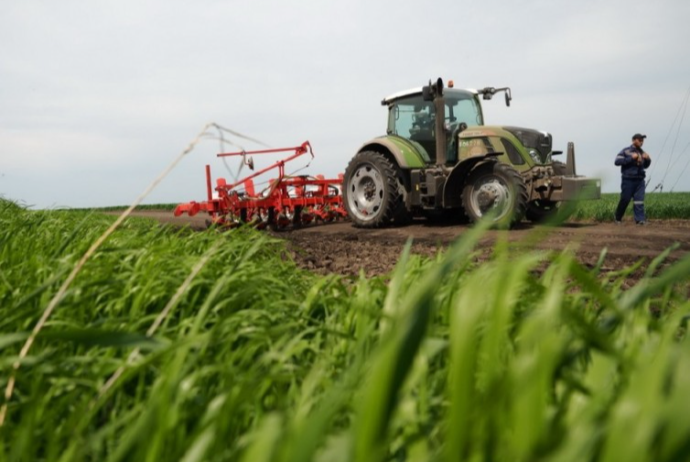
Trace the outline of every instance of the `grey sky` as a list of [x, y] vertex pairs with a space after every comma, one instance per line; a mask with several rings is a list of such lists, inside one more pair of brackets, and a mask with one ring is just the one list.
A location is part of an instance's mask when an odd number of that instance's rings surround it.
[[[85, 1], [6, 0], [0, 4], [0, 195], [37, 207], [123, 205], [132, 202], [209, 121], [254, 137], [274, 147], [293, 146], [309, 139], [317, 157], [303, 173], [334, 175], [341, 173], [362, 142], [384, 133], [386, 113], [380, 102], [383, 97], [439, 77], [454, 80], [457, 87], [511, 86], [515, 100], [509, 109], [498, 99], [485, 104], [486, 123], [524, 126], [552, 132], [556, 149], [565, 149], [567, 141], [575, 141], [579, 173], [602, 178], [605, 192], [618, 191], [619, 176], [612, 159], [636, 131], [649, 135], [644, 148], [653, 156], [652, 185], [664, 180], [664, 190], [690, 191], [690, 167], [679, 177], [690, 156], [690, 113], [678, 128], [679, 111], [690, 86], [690, 2], [679, 0], [548, 1], [542, 0], [466, 2], [457, 0], [420, 2], [404, 0], [294, 1]], [[230, 176], [216, 156], [218, 142], [206, 141], [193, 151], [145, 202], [174, 202], [205, 199], [204, 164], [211, 163], [214, 176]], [[246, 150], [259, 147], [245, 142]]]

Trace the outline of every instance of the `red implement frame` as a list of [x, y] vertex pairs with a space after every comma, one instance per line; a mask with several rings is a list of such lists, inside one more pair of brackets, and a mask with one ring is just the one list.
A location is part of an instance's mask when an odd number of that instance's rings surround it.
[[[285, 164], [307, 153], [314, 157], [309, 141], [295, 147], [218, 154], [217, 157], [241, 156], [263, 154], [273, 154], [281, 152], [294, 151], [292, 155], [229, 185], [224, 178], [216, 179], [217, 198], [213, 194], [210, 166], [206, 165], [207, 201], [179, 204], [173, 213], [177, 217], [184, 213], [193, 216], [202, 211], [207, 212], [211, 218], [211, 223], [226, 226], [235, 226], [241, 223], [249, 223], [261, 228], [268, 226], [276, 228], [284, 228], [291, 225], [296, 226], [321, 220], [330, 221], [347, 218], [347, 213], [343, 207], [341, 191], [343, 175], [339, 175], [337, 179], [325, 179], [321, 174], [315, 177], [305, 176], [285, 176]], [[267, 188], [259, 192], [255, 190], [254, 179], [274, 169], [278, 169], [278, 178], [270, 180]]]

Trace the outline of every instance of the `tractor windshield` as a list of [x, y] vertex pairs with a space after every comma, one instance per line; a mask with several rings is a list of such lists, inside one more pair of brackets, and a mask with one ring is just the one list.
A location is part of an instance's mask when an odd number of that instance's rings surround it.
[[[416, 94], [397, 99], [389, 103], [389, 111], [388, 134], [396, 135], [419, 142], [423, 145], [434, 141], [433, 131], [434, 127], [435, 113], [433, 102], [423, 100], [422, 94]], [[451, 134], [461, 122], [468, 126], [477, 125], [483, 125], [483, 121], [480, 104], [476, 96], [470, 92], [447, 89], [444, 94], [445, 104], [445, 125]]]

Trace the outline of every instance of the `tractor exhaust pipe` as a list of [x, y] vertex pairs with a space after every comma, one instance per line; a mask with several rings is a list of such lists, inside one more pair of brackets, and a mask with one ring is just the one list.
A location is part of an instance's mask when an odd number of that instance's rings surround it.
[[[436, 164], [443, 167], [446, 163], [446, 141], [445, 118], [445, 101], [440, 91], [434, 99], [434, 104], [436, 116], [435, 121], [436, 152]], [[439, 79], [439, 83], [442, 87], [441, 79]]]
[[443, 82], [440, 77], [433, 85], [430, 80], [428, 86], [423, 87], [423, 98], [427, 101], [433, 101], [435, 114], [435, 123], [436, 161], [436, 166], [444, 166], [446, 163], [446, 139], [447, 137], [445, 129], [445, 101], [443, 95]]
[[575, 158], [574, 147], [574, 142], [569, 142], [567, 146], [567, 151], [566, 166], [565, 170], [566, 176], [571, 176], [575, 177], [577, 175], [576, 172]]

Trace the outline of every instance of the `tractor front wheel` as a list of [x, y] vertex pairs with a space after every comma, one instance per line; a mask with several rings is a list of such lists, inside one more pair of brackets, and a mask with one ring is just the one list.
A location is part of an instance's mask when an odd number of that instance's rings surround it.
[[533, 223], [543, 223], [555, 218], [559, 210], [560, 202], [541, 200], [534, 200], [529, 203], [526, 212], [526, 218]]
[[486, 215], [493, 214], [494, 227], [507, 228], [521, 221], [525, 215], [528, 198], [526, 186], [520, 174], [512, 167], [504, 163], [492, 161], [479, 165], [470, 173], [463, 189], [463, 206], [466, 213], [473, 222], [477, 222]]
[[371, 151], [361, 151], [352, 159], [345, 171], [343, 186], [343, 201], [349, 216], [356, 227], [371, 228], [386, 226], [392, 223], [398, 225], [409, 221], [409, 213], [405, 205], [406, 190], [399, 167], [379, 152]]

